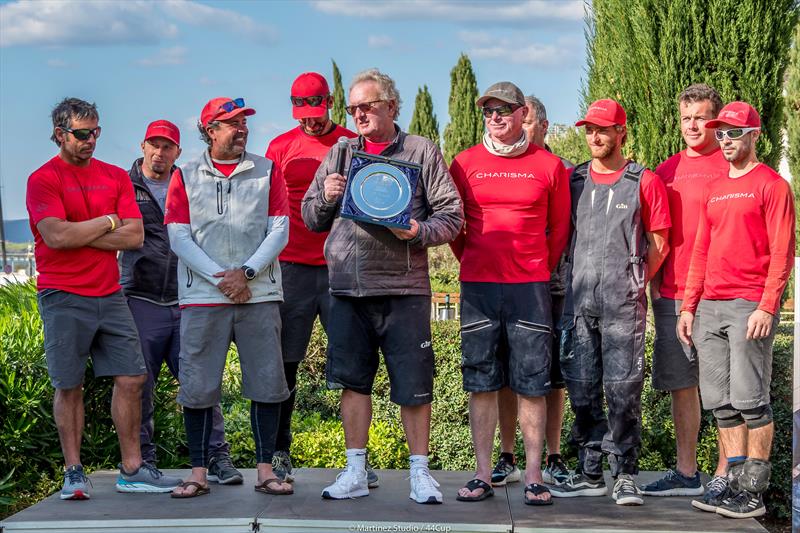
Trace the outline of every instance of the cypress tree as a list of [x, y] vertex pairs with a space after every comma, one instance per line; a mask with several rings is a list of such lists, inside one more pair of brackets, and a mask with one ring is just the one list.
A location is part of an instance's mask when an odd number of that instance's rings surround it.
[[341, 74], [335, 61], [332, 59], [334, 88], [332, 96], [333, 96], [333, 106], [331, 110], [331, 118], [333, 122], [341, 126], [346, 126], [346, 118], [344, 92], [343, 90]]
[[[787, 155], [790, 171], [792, 175], [792, 182], [795, 198], [795, 207], [797, 215], [800, 216], [800, 23], [794, 29], [794, 43], [790, 55], [790, 63], [788, 69], [785, 96], [786, 131], [788, 148]], [[800, 225], [796, 230], [796, 255], [800, 255]]]
[[433, 111], [433, 101], [426, 84], [422, 88], [418, 88], [418, 92], [415, 101], [415, 105], [412, 117], [408, 129], [409, 133], [422, 136], [428, 138], [438, 146], [440, 145], [439, 126], [437, 119]]
[[475, 104], [478, 94], [476, 79], [468, 56], [462, 53], [457, 63], [451, 71], [451, 91], [449, 99], [449, 108], [450, 122], [444, 130], [444, 157], [448, 163], [460, 152], [480, 142], [484, 129], [484, 122], [480, 111]]
[[725, 102], [745, 99], [760, 112], [763, 127], [758, 146], [759, 158], [774, 168], [780, 160], [783, 113], [783, 80], [793, 28], [797, 21], [798, 11], [796, 0], [644, 0], [595, 0], [587, 16], [588, 78], [584, 91], [586, 104], [598, 98], [610, 97], [618, 100], [628, 112], [629, 134], [626, 154], [651, 167], [657, 164], [682, 148], [676, 98], [685, 87], [693, 83], [704, 82], [716, 87]]

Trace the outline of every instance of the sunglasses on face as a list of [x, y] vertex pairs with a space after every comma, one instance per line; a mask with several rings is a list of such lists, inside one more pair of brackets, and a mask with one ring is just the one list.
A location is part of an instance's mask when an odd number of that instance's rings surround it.
[[367, 113], [373, 109], [377, 103], [382, 102], [386, 100], [376, 100], [374, 101], [367, 102], [356, 105], [352, 105], [345, 107], [347, 114], [353, 116], [357, 109], [363, 113]]
[[305, 105], [308, 105], [312, 107], [316, 107], [320, 106], [327, 97], [328, 96], [319, 96], [301, 97], [291, 96], [290, 98], [293, 106], [297, 107], [301, 107]]
[[75, 138], [81, 141], [85, 141], [94, 135], [95, 139], [99, 138], [101, 132], [101, 128], [99, 126], [93, 129], [84, 128], [80, 129], [74, 129], [63, 127], [61, 127], [62, 131], [73, 134]]
[[760, 127], [748, 127], [746, 128], [736, 128], [725, 130], [715, 130], [714, 135], [717, 141], [721, 141], [725, 138], [732, 140], [736, 140], [742, 138], [746, 134], [752, 131], [760, 130]]
[[509, 104], [504, 104], [499, 106], [493, 107], [482, 107], [482, 112], [485, 118], [491, 118], [495, 112], [500, 116], [503, 117], [509, 116], [522, 106]]
[[228, 113], [238, 108], [242, 108], [246, 105], [243, 98], [238, 98], [222, 104], [219, 109]]

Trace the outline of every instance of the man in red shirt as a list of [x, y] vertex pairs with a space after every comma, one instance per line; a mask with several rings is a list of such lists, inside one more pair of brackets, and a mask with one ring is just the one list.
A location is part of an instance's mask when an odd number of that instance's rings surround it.
[[[568, 260], [570, 264], [562, 328], [564, 332], [561, 364], [575, 418], [571, 436], [579, 448], [579, 469], [566, 482], [551, 489], [554, 497], [601, 496], [607, 493], [602, 470], [603, 455], [607, 453], [612, 476], [616, 479], [612, 494], [618, 505], [642, 505], [643, 499], [633, 477], [637, 474], [641, 427], [641, 395], [643, 379], [646, 314], [645, 285], [658, 270], [668, 251], [668, 235], [671, 224], [667, 195], [662, 181], [652, 172], [622, 156], [622, 149], [627, 135], [625, 110], [615, 100], [602, 99], [589, 106], [586, 117], [575, 125], [583, 126], [593, 159], [575, 168], [570, 178], [574, 228]], [[603, 411], [604, 398], [608, 406], [608, 416]]]
[[139, 433], [142, 388], [146, 377], [146, 368], [135, 325], [121, 290], [116, 256], [119, 250], [140, 248], [143, 241], [143, 226], [130, 181], [124, 170], [92, 158], [101, 129], [96, 105], [74, 98], [66, 98], [52, 111], [53, 133], [51, 138], [60, 148], [59, 154], [34, 172], [28, 179], [26, 202], [35, 243], [38, 301], [44, 329], [45, 351], [49, 375], [55, 389], [54, 414], [66, 466], [61, 499], [89, 499], [89, 493], [80, 457], [84, 417], [83, 380], [87, 358], [91, 354], [95, 376], [114, 376], [112, 415], [120, 443], [121, 463], [116, 487], [119, 492], [169, 492], [181, 481], [164, 475], [142, 460], [139, 447]]
[[[291, 87], [292, 116], [299, 121], [299, 126], [277, 137], [270, 142], [266, 155], [282, 171], [287, 188], [289, 205], [289, 242], [279, 256], [283, 283], [284, 301], [280, 306], [282, 328], [281, 339], [284, 371], [291, 396], [281, 404], [280, 420], [273, 463], [275, 475], [288, 481], [293, 480], [290, 456], [292, 414], [294, 409], [297, 373], [300, 362], [304, 359], [315, 319], [319, 317], [322, 326], [326, 330], [330, 303], [328, 273], [323, 248], [328, 232], [314, 233], [306, 228], [301, 216], [301, 202], [322, 160], [341, 137], [350, 138], [357, 137], [355, 133], [332, 122], [329, 111], [333, 104], [328, 84], [323, 76], [313, 71], [297, 76]], [[378, 481], [376, 473], [366, 464], [370, 487], [377, 487]]]
[[460, 278], [462, 285], [462, 369], [464, 389], [470, 393], [470, 424], [477, 463], [476, 476], [457, 492], [460, 501], [480, 501], [492, 495], [491, 453], [498, 416], [497, 392], [509, 386], [519, 400], [519, 418], [525, 444], [527, 464], [538, 466], [526, 469], [524, 495], [526, 505], [546, 505], [552, 502], [538, 465], [545, 433], [546, 409], [545, 397], [551, 390], [551, 355], [553, 332], [549, 281], [567, 242], [569, 231], [569, 191], [566, 170], [558, 157], [529, 141], [523, 129], [523, 121], [528, 112], [522, 92], [512, 82], [500, 82], [491, 86], [475, 103], [483, 110], [487, 130], [482, 143], [457, 155], [449, 169], [464, 204], [465, 226], [451, 246], [461, 263]]
[[705, 189], [697, 237], [694, 245], [678, 328], [681, 341], [696, 346], [699, 357], [699, 377], [703, 407], [712, 410], [719, 426], [720, 436], [728, 461], [728, 495], [716, 507], [692, 505], [732, 518], [746, 518], [766, 514], [761, 494], [768, 486], [771, 469], [769, 460], [774, 430], [770, 400], [773, 340], [778, 322], [780, 298], [790, 275], [795, 241], [795, 215], [792, 192], [788, 183], [772, 169], [758, 161], [755, 147], [761, 124], [757, 111], [745, 102], [731, 102], [721, 110], [717, 119], [706, 123], [706, 128], [717, 128], [715, 135], [730, 166], [727, 176], [710, 182]]
[[[667, 471], [664, 477], [642, 487], [644, 495], [663, 496], [685, 496], [700, 495], [704, 492], [697, 469], [696, 448], [700, 422], [700, 402], [698, 392], [698, 367], [696, 350], [678, 339], [676, 327], [683, 296], [700, 213], [703, 207], [703, 189], [711, 180], [727, 175], [728, 165], [714, 137], [714, 129], [704, 127], [707, 122], [715, 118], [722, 107], [722, 101], [716, 90], [706, 84], [696, 84], [689, 87], [678, 96], [681, 132], [686, 148], [660, 164], [655, 170], [666, 186], [673, 226], [670, 232], [670, 250], [661, 270], [651, 283], [651, 297], [655, 323], [655, 335], [652, 376], [654, 389], [671, 392], [673, 421], [675, 425], [677, 455], [676, 467]], [[703, 499], [718, 498], [725, 486], [726, 461], [724, 453], [720, 453], [715, 477], [708, 485]]]

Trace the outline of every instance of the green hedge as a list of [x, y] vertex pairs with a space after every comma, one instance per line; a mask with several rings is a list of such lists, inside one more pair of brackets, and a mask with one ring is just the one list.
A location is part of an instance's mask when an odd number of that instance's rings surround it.
[[[0, 286], [0, 397], [4, 400], [0, 412], [0, 472], [15, 471], [9, 479], [0, 478], [0, 515], [5, 516], [31, 504], [60, 487], [62, 462], [58, 438], [51, 412], [53, 392], [47, 377], [40, 325], [33, 284]], [[295, 436], [292, 453], [295, 466], [339, 468], [344, 465], [344, 442], [338, 407], [340, 392], [326, 390], [324, 372], [326, 338], [318, 324], [314, 330], [308, 356], [299, 375], [297, 409], [293, 422]], [[431, 466], [436, 469], [469, 470], [475, 469], [468, 423], [468, 398], [461, 388], [459, 331], [457, 322], [434, 322], [432, 326], [437, 375], [435, 381], [431, 436]], [[772, 485], [767, 496], [768, 508], [774, 517], [790, 516], [792, 328], [782, 325], [775, 343], [772, 397], [776, 423]], [[88, 371], [85, 389], [87, 408], [83, 461], [90, 469], [114, 468], [119, 459], [117, 442], [110, 416], [111, 379], [94, 380]], [[389, 402], [389, 386], [385, 368], [382, 364], [374, 388], [374, 421], [370, 431], [370, 461], [378, 468], [407, 468], [408, 452], [397, 407]], [[661, 470], [674, 464], [674, 426], [671, 419], [669, 395], [652, 389], [648, 374], [643, 393], [643, 441], [640, 465], [642, 470]], [[187, 467], [188, 460], [181, 414], [175, 402], [177, 386], [164, 368], [157, 385], [155, 426], [160, 468]], [[249, 405], [238, 395], [241, 386], [236, 351], [232, 348], [224, 375], [223, 401], [227, 433], [234, 461], [244, 468], [254, 464], [254, 451], [249, 420]], [[697, 459], [703, 472], [712, 472], [716, 464], [716, 433], [710, 413], [704, 413]], [[565, 443], [572, 414], [567, 408], [562, 438]], [[577, 454], [565, 446], [563, 452], [574, 467]], [[648, 333], [646, 354], [649, 361], [653, 340]], [[518, 437], [517, 452], [522, 453], [522, 442]]]

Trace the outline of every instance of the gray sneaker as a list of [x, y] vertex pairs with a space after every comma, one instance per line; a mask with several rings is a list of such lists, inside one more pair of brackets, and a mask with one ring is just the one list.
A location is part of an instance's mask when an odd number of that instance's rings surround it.
[[235, 468], [229, 455], [227, 454], [221, 454], [213, 457], [209, 460], [207, 476], [208, 481], [216, 482], [220, 484], [243, 484], [243, 475]]
[[124, 471], [122, 464], [118, 465], [120, 471], [116, 485], [116, 491], [121, 492], [152, 493], [163, 493], [170, 492], [183, 481], [179, 478], [165, 475], [151, 464], [143, 462], [135, 472], [129, 473]]
[[379, 485], [379, 480], [378, 476], [370, 464], [368, 458], [366, 458], [365, 467], [367, 475], [368, 488], [377, 488]]
[[82, 465], [72, 465], [67, 468], [64, 473], [64, 483], [60, 495], [60, 499], [65, 500], [80, 500], [89, 499], [90, 495], [87, 486], [88, 479], [85, 475]]
[[274, 476], [281, 480], [290, 483], [294, 481], [291, 460], [288, 451], [275, 451], [273, 455], [272, 464]]
[[698, 509], [709, 512], [716, 512], [718, 508], [722, 505], [723, 501], [732, 496], [732, 492], [728, 478], [724, 476], [715, 475], [706, 485], [705, 493], [700, 498], [692, 500], [692, 506]]

